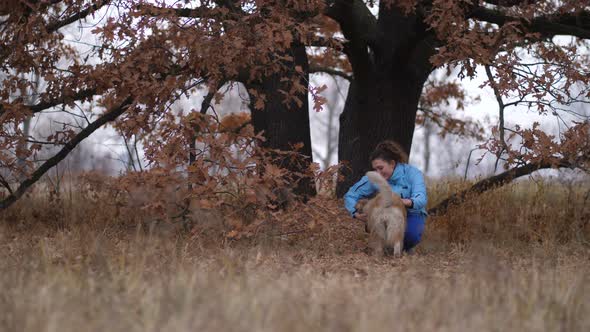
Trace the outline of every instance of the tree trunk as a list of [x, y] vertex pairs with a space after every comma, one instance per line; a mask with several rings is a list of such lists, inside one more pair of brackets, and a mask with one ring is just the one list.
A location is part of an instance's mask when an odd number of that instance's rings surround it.
[[[264, 93], [265, 99], [264, 107], [260, 110], [255, 108], [256, 96], [250, 94], [252, 122], [256, 132], [264, 131], [266, 141], [263, 143], [265, 147], [287, 151], [292, 151], [294, 144], [303, 143], [302, 148], [297, 152], [306, 157], [304, 163], [293, 162], [288, 158], [279, 158], [278, 162], [279, 166], [284, 167], [293, 172], [305, 173], [312, 161], [312, 153], [309, 114], [308, 107], [308, 99], [306, 91], [296, 93], [294, 97], [300, 102], [293, 100], [285, 104], [285, 96], [281, 91], [287, 92], [291, 91], [291, 80], [298, 80], [302, 86], [307, 87], [309, 79], [309, 66], [305, 46], [301, 44], [294, 44], [288, 55], [293, 58], [293, 62], [285, 63], [287, 71], [276, 73], [267, 77], [262, 81], [248, 84], [248, 88], [256, 90], [259, 95]], [[303, 177], [293, 189], [296, 194], [306, 196], [316, 194], [312, 179]], [[297, 71], [295, 67], [301, 67], [301, 72]]]
[[340, 198], [354, 182], [358, 181], [370, 167], [369, 155], [378, 143], [384, 140], [389, 139], [396, 141], [409, 153], [415, 126], [415, 121], [418, 103], [423, 82], [410, 82], [402, 78], [395, 79], [387, 78], [371, 84], [375, 88], [370, 90], [363, 96], [359, 96], [358, 82], [352, 82], [345, 106], [340, 118], [339, 149], [338, 157], [340, 161], [347, 161], [348, 165], [343, 171], [345, 180], [338, 185], [337, 194]]
[[349, 164], [341, 171], [345, 180], [337, 185], [337, 197], [343, 196], [351, 185], [355, 183], [370, 167], [369, 155], [378, 143], [387, 139], [397, 141], [409, 154], [412, 142], [418, 105], [423, 86], [434, 67], [429, 60], [435, 49], [435, 38], [422, 23], [422, 18], [414, 16], [406, 16], [394, 6], [380, 5], [378, 21], [370, 13], [350, 12], [347, 6], [333, 7], [329, 14], [339, 22], [346, 38], [350, 41], [344, 49], [353, 69], [354, 78], [350, 86], [343, 113], [340, 118], [339, 147], [339, 161]]

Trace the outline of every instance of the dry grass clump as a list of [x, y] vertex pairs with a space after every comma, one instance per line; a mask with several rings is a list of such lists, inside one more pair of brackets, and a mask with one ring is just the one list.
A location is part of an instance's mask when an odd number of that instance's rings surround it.
[[[467, 243], [485, 241], [503, 242], [511, 247], [521, 245], [541, 245], [547, 247], [556, 247], [572, 243], [590, 246], [590, 183], [584, 182], [562, 184], [546, 180], [534, 182], [530, 181], [522, 181], [504, 186], [467, 200], [464, 204], [451, 210], [444, 216], [431, 218], [431, 222], [439, 224], [446, 235], [448, 241], [458, 243]], [[445, 197], [449, 192], [454, 192], [467, 188], [471, 183], [455, 181], [435, 183], [431, 188], [431, 203], [435, 203]]]
[[[25, 198], [0, 216], [0, 331], [194, 331], [390, 331], [394, 329], [451, 331], [464, 330], [550, 330], [585, 331], [590, 329], [590, 275], [587, 215], [583, 194], [575, 190], [570, 194], [559, 185], [546, 183], [544, 188], [521, 183], [490, 192], [443, 217], [429, 219], [424, 240], [416, 255], [396, 259], [371, 257], [365, 253], [367, 238], [362, 225], [346, 216], [340, 201], [321, 198], [282, 212], [274, 212], [248, 230], [249, 236], [227, 238], [229, 230], [212, 230], [194, 222], [189, 230], [145, 223], [132, 210], [119, 205], [119, 198], [109, 195], [76, 194], [58, 199], [36, 194]], [[449, 184], [432, 185], [433, 202], [442, 197]], [[554, 203], [563, 208], [566, 201], [570, 208], [556, 209]]]

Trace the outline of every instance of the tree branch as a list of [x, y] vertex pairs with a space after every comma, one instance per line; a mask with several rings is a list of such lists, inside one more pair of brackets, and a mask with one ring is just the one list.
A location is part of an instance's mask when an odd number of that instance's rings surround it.
[[13, 191], [8, 182], [2, 175], [1, 173], [0, 176], [0, 184], [2, 184], [2, 186], [8, 190], [9, 194], [13, 195]]
[[345, 37], [349, 40], [359, 41], [367, 45], [375, 46], [377, 39], [378, 30], [376, 18], [369, 10], [362, 0], [354, 0], [350, 1], [344, 0], [333, 0], [329, 2], [324, 14], [338, 22]]
[[326, 38], [319, 36], [311, 36], [313, 37], [309, 37], [307, 43], [306, 41], [306, 46], [317, 47], [326, 47], [335, 49], [339, 51], [342, 51], [343, 47], [341, 46], [347, 41], [334, 38]]
[[0, 202], [0, 210], [4, 210], [13, 204], [17, 200], [24, 195], [26, 191], [44, 175], [48, 171], [53, 167], [66, 158], [69, 153], [82, 141], [106, 123], [114, 120], [124, 113], [127, 108], [133, 101], [132, 97], [127, 97], [121, 104], [104, 114], [81, 131], [70, 141], [66, 143], [64, 147], [55, 155], [43, 163], [38, 169], [33, 172], [29, 178], [20, 183], [20, 185], [16, 191]]
[[453, 194], [439, 203], [434, 207], [428, 210], [428, 214], [432, 216], [437, 215], [444, 215], [450, 207], [461, 204], [467, 199], [491, 189], [499, 187], [509, 183], [519, 177], [530, 174], [537, 170], [561, 167], [572, 167], [572, 164], [565, 160], [558, 160], [554, 163], [546, 162], [529, 164], [511, 169], [505, 172], [480, 181], [469, 188], [458, 193]]
[[524, 0], [484, 0], [485, 3], [491, 4], [496, 6], [505, 7], [511, 7], [516, 6], [521, 4], [526, 1]]
[[[77, 101], [89, 98], [97, 94], [97, 89], [85, 89], [87, 90], [82, 90], [71, 96], [62, 97], [62, 98], [45, 101], [43, 101], [38, 104], [30, 106], [27, 106], [32, 113], [35, 114], [43, 111], [47, 109], [55, 106], [73, 101]], [[0, 117], [2, 117], [6, 111], [3, 105], [0, 103]]]
[[209, 17], [214, 18], [219, 18], [223, 17], [222, 12], [205, 6], [201, 6], [196, 8], [181, 8], [161, 7], [153, 5], [144, 4], [140, 4], [135, 7], [137, 9], [143, 11], [144, 14], [152, 16], [158, 16], [166, 14], [173, 14], [178, 17], [193, 18]]
[[66, 96], [59, 99], [50, 100], [48, 101], [44, 101], [38, 104], [29, 107], [29, 108], [33, 114], [38, 113], [44, 110], [58, 105], [67, 103], [69, 102], [82, 100], [90, 98], [97, 94], [97, 89], [85, 89], [87, 90], [82, 90], [71, 96]]
[[[209, 91], [204, 97], [201, 106], [200, 114], [206, 114], [216, 93], [227, 81], [222, 81], [217, 83], [214, 88]], [[189, 140], [189, 165], [193, 165], [196, 160], [197, 155], [196, 154], [196, 147], [197, 131], [193, 129], [193, 133]], [[191, 188], [191, 184], [189, 182], [189, 189]]]
[[241, 9], [239, 1], [231, 0], [214, 0], [214, 1], [217, 6], [226, 8], [233, 12], [236, 12], [241, 14], [245, 14], [245, 12]]
[[316, 66], [318, 67], [310, 67], [309, 72], [310, 73], [324, 73], [332, 75], [341, 77], [349, 81], [352, 81], [353, 77], [353, 76], [342, 71], [327, 67], [322, 67]]
[[63, 27], [86, 17], [90, 14], [96, 11], [106, 5], [110, 3], [110, 0], [101, 0], [103, 1], [98, 1], [85, 9], [77, 12], [77, 13], [70, 16], [64, 19], [47, 25], [46, 28], [47, 32], [51, 33], [56, 31], [62, 27]]
[[537, 17], [530, 20], [506, 15], [500, 11], [477, 6], [470, 14], [468, 18], [473, 18], [502, 26], [511, 22], [518, 22], [529, 31], [541, 33], [545, 36], [564, 35], [569, 35], [584, 39], [590, 39], [590, 12], [586, 11], [575, 13], [569, 13], [550, 15]]
[[498, 86], [497, 86], [490, 68], [490, 65], [486, 64], [485, 69], [487, 77], [494, 92], [499, 109], [499, 123], [498, 127], [500, 135], [500, 139], [504, 149], [506, 149], [507, 145], [505, 140], [504, 125], [505, 121], [504, 120], [504, 115], [505, 105], [500, 92]]
[[325, 10], [324, 14], [338, 22], [343, 33], [348, 42], [344, 44], [344, 52], [347, 56], [352, 66], [353, 74], [355, 78], [361, 81], [369, 80], [368, 76], [372, 71], [372, 65], [367, 46], [370, 46], [373, 50], [377, 48], [378, 29], [377, 20], [369, 10], [362, 0], [330, 0]]

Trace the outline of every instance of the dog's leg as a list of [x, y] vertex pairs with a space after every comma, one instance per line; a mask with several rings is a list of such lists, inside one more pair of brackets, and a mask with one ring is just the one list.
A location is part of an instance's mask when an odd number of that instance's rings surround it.
[[393, 255], [396, 257], [400, 257], [398, 255], [397, 246], [399, 243], [403, 243], [403, 229], [400, 229], [400, 226], [395, 223], [395, 221], [390, 221], [386, 230], [385, 244], [390, 250], [389, 252], [393, 251]]
[[384, 255], [384, 251], [383, 244], [381, 239], [375, 236], [374, 236], [372, 240], [370, 245], [372, 254], [376, 257], [381, 257]]
[[394, 257], [398, 257], [398, 258], [402, 256], [402, 243], [404, 242], [396, 242], [394, 245]]
[[384, 242], [386, 234], [386, 229], [385, 225], [382, 221], [378, 221], [373, 223], [373, 227], [371, 229], [370, 239], [371, 245], [372, 250], [374, 255], [379, 257], [384, 255]]

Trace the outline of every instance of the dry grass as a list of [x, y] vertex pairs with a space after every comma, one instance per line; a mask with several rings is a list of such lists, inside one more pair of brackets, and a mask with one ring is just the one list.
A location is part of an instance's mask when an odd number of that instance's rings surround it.
[[[117, 206], [108, 195], [91, 197], [73, 194], [57, 202], [41, 195], [28, 197], [0, 216], [0, 331], [200, 331], [366, 331], [421, 330], [454, 331], [463, 330], [590, 331], [590, 224], [590, 212], [582, 187], [521, 183], [488, 193], [443, 217], [429, 219], [425, 238], [416, 255], [395, 259], [390, 258], [376, 259], [364, 253], [367, 238], [362, 226], [347, 217], [337, 200], [312, 201], [306, 208], [299, 206], [278, 216], [283, 222], [263, 222], [252, 237], [229, 241], [213, 228], [200, 228], [199, 224], [189, 233], [180, 228], [143, 223], [139, 212]], [[464, 184], [443, 182], [430, 185], [433, 203]]]

